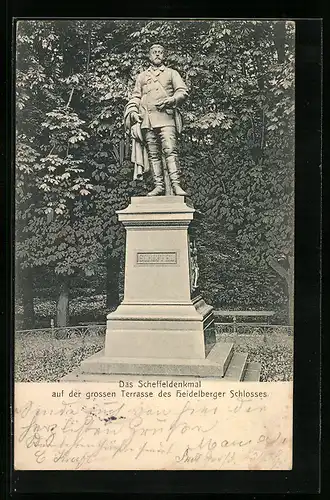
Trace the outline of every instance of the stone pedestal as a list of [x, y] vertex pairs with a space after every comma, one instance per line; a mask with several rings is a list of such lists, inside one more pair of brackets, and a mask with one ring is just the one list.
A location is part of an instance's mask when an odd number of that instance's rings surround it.
[[227, 344], [214, 346], [213, 315], [213, 308], [205, 303], [201, 296], [192, 294], [190, 275], [191, 271], [188, 228], [194, 217], [195, 211], [190, 201], [180, 196], [163, 196], [159, 197], [132, 197], [130, 206], [116, 213], [126, 229], [126, 251], [124, 299], [117, 309], [108, 315], [105, 347], [103, 351], [85, 360], [81, 365], [82, 373], [96, 374], [147, 374], [160, 375], [223, 376], [232, 356], [232, 344]]

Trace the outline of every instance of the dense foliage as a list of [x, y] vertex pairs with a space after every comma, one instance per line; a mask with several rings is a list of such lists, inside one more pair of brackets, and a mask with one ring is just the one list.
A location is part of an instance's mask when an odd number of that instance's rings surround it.
[[284, 312], [292, 295], [293, 271], [293, 145], [294, 25], [289, 22], [225, 21], [66, 21], [37, 20], [17, 22], [16, 96], [17, 135], [16, 146], [16, 224], [17, 296], [23, 303], [26, 328], [34, 324], [33, 296], [45, 296], [57, 301], [57, 322], [62, 327], [68, 320], [69, 296], [87, 295], [80, 290], [88, 289], [90, 294], [107, 294], [107, 308], [118, 304], [122, 278], [124, 231], [117, 219], [115, 211], [128, 205], [130, 196], [147, 193], [149, 180], [133, 183], [129, 146], [122, 124], [123, 110], [136, 76], [147, 64], [146, 53], [150, 44], [160, 40], [168, 50], [167, 64], [180, 72], [189, 87], [189, 98], [184, 108], [185, 126], [180, 145], [185, 184], [196, 207], [204, 216], [198, 231], [199, 260], [201, 271], [200, 287], [205, 298], [216, 307], [235, 308], [269, 308]]

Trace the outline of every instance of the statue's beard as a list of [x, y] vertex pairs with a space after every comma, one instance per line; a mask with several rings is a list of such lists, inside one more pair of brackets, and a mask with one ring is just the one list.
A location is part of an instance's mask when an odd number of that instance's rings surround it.
[[156, 58], [152, 60], [152, 64], [156, 65], [157, 66], [161, 64], [162, 64], [162, 59], [160, 58]]

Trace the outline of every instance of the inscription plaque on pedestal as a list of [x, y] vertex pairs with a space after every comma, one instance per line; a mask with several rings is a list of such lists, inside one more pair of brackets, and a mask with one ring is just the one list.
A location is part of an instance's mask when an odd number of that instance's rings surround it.
[[178, 251], [167, 251], [169, 252], [161, 251], [154, 252], [146, 251], [137, 251], [136, 256], [136, 263], [139, 265], [177, 265], [178, 261]]

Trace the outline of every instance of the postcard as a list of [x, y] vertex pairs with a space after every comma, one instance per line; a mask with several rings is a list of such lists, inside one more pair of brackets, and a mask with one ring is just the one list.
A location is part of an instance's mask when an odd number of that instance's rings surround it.
[[25, 19], [16, 22], [15, 106], [16, 120], [15, 167], [15, 337], [14, 470], [292, 470], [294, 295], [294, 204], [295, 22], [285, 20]]

